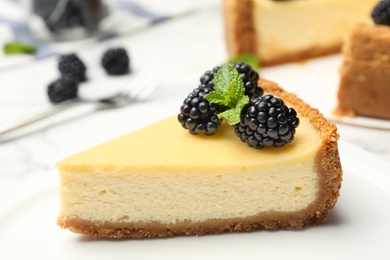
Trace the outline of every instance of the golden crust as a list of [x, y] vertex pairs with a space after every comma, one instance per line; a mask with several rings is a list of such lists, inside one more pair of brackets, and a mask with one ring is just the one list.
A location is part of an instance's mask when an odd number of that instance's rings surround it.
[[226, 0], [222, 2], [223, 7], [223, 11], [225, 27], [225, 37], [229, 54], [233, 56], [240, 54], [251, 54], [256, 55], [256, 38], [253, 17], [252, 8], [253, 10], [253, 4], [252, 0]]
[[62, 219], [58, 219], [57, 224], [63, 228], [68, 228], [73, 232], [87, 235], [95, 237], [118, 238], [140, 238], [163, 237], [168, 237], [180, 235], [195, 235], [218, 234], [226, 232], [247, 232], [262, 229], [272, 230], [283, 229], [296, 229], [317, 224], [320, 224], [326, 220], [327, 215], [314, 211], [314, 207], [312, 206], [307, 209], [302, 211], [290, 213], [274, 212], [261, 213], [261, 214], [244, 218], [216, 219], [211, 219], [206, 221], [194, 223], [187, 221], [171, 224], [162, 224], [157, 222], [145, 223], [123, 223], [97, 222], [80, 219], [76, 217], [69, 217]]
[[336, 126], [326, 120], [318, 110], [312, 108], [295, 95], [285, 91], [276, 84], [270, 81], [264, 79], [260, 79], [259, 84], [263, 87], [265, 91], [274, 95], [282, 98], [292, 106], [302, 115], [309, 118], [312, 125], [320, 133], [323, 143], [316, 157], [316, 167], [320, 177], [320, 190], [318, 195], [318, 199], [304, 210], [293, 212], [273, 212], [263, 213], [253, 216], [242, 218], [220, 219], [212, 219], [202, 222], [193, 223], [188, 221], [173, 224], [147, 223], [122, 223], [96, 222], [77, 218], [77, 216], [70, 216], [58, 219], [57, 223], [60, 227], [69, 229], [74, 232], [88, 235], [96, 237], [123, 238], [128, 237], [134, 238], [157, 237], [166, 237], [176, 235], [199, 235], [220, 233], [229, 231], [232, 232], [251, 231], [261, 229], [267, 229], [271, 230], [282, 229], [295, 229], [318, 224], [325, 222], [328, 216], [330, 211], [334, 206], [339, 196], [339, 192], [341, 185], [342, 173], [337, 144], [338, 136]]
[[336, 125], [326, 120], [320, 112], [316, 109], [311, 107], [294, 94], [285, 91], [275, 83], [264, 79], [260, 79], [259, 84], [265, 91], [273, 94], [281, 98], [290, 104], [298, 112], [305, 117], [308, 117], [313, 127], [320, 133], [323, 143], [316, 156], [316, 169], [320, 177], [320, 191], [318, 195], [318, 199], [316, 203], [315, 210], [312, 214], [318, 213], [323, 222], [326, 221], [329, 212], [334, 206], [338, 198], [342, 180], [342, 169], [338, 149], [338, 142], [339, 136]]
[[340, 81], [338, 95], [338, 105], [335, 111], [336, 115], [353, 116], [357, 115], [390, 119], [390, 103], [388, 99], [390, 92], [389, 84], [390, 80], [390, 56], [389, 52], [390, 44], [390, 28], [387, 26], [357, 24], [351, 31], [345, 41], [343, 48], [343, 63], [340, 69]]

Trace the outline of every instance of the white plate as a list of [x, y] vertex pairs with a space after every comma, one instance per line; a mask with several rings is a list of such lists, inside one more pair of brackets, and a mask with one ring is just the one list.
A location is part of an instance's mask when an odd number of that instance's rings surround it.
[[390, 130], [390, 120], [378, 119], [356, 116], [357, 117], [336, 116], [332, 113], [337, 104], [337, 93], [340, 79], [339, 75], [339, 71], [342, 61], [342, 57], [338, 54], [321, 58], [309, 60], [304, 63], [294, 63], [261, 69], [261, 75], [265, 78], [275, 81], [289, 91], [295, 93], [309, 104], [316, 107], [330, 120], [334, 122], [363, 127]]
[[259, 231], [247, 233], [233, 233], [195, 237], [178, 237], [165, 239], [125, 240], [93, 239], [61, 229], [55, 225], [58, 210], [57, 201], [57, 175], [52, 173], [31, 181], [0, 195], [0, 259], [143, 259], [288, 259], [390, 259], [390, 185], [389, 164], [369, 154], [350, 144], [340, 142], [340, 151], [344, 172], [344, 180], [339, 201], [326, 224], [297, 231]]
[[359, 116], [354, 117], [342, 116], [337, 116], [331, 113], [324, 116], [335, 123], [340, 123], [348, 125], [362, 127], [378, 129], [385, 130], [390, 130], [390, 120], [371, 118]]

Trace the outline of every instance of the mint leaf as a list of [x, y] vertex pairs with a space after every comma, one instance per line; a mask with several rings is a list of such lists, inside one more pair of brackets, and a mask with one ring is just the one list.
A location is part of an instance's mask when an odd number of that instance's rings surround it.
[[36, 47], [33, 45], [21, 42], [9, 42], [4, 45], [3, 50], [5, 54], [20, 54], [18, 53], [34, 54], [36, 51]]
[[249, 102], [249, 97], [247, 96], [245, 96], [241, 99], [240, 99], [236, 106], [233, 108], [231, 108], [219, 114], [218, 115], [219, 118], [225, 118], [227, 119], [229, 124], [232, 125], [238, 124], [240, 121], [241, 112], [244, 106]]
[[227, 119], [229, 124], [232, 125], [234, 125], [240, 122], [240, 115], [241, 114], [237, 113], [237, 109], [233, 108], [224, 111], [219, 114], [218, 115], [219, 118], [225, 118]]
[[240, 114], [245, 105], [249, 103], [250, 99], [249, 100], [249, 96], [245, 95], [238, 101], [237, 105], [236, 103], [236, 108], [239, 109]]
[[245, 93], [245, 88], [244, 83], [240, 75], [236, 69], [229, 64], [224, 64], [214, 75], [213, 84], [214, 82], [214, 90], [207, 94], [205, 97], [210, 103], [214, 103], [230, 108], [223, 112], [218, 115], [219, 118], [226, 118], [231, 125], [237, 124], [240, 120], [240, 116], [242, 108], [249, 102], [249, 97]]
[[240, 76], [235, 68], [229, 64], [224, 64], [214, 75], [213, 81], [214, 85], [214, 90], [222, 92], [222, 93], [226, 91], [232, 83], [232, 81], [236, 80], [237, 81], [241, 79], [242, 82], [242, 80]]
[[230, 58], [228, 62], [233, 63], [239, 62], [243, 62], [249, 65], [256, 71], [258, 71], [260, 68], [259, 63], [260, 65], [260, 62], [257, 57], [251, 54], [241, 54]]
[[227, 106], [223, 92], [222, 92], [215, 90], [207, 94], [205, 97], [210, 103], [218, 104], [220, 105]]

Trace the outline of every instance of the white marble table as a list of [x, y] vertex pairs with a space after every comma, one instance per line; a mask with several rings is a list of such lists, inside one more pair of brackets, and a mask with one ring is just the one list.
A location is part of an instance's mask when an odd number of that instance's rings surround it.
[[[177, 113], [184, 97], [198, 85], [198, 79], [202, 73], [227, 59], [219, 1], [206, 1], [205, 7], [187, 16], [172, 20], [140, 32], [99, 44], [92, 44], [76, 51], [88, 66], [88, 82], [81, 87], [81, 93], [86, 94], [91, 90], [112, 88], [114, 90], [126, 82], [127, 77], [110, 78], [106, 76], [99, 65], [100, 57], [104, 50], [111, 46], [122, 46], [127, 48], [131, 56], [132, 67], [137, 70], [149, 62], [163, 65], [166, 70], [166, 76], [157, 91], [145, 102], [118, 109], [96, 111], [88, 106], [78, 108], [55, 117], [31, 128], [18, 138], [0, 143], [0, 192], [26, 180], [46, 174], [55, 174], [55, 161], [75, 152], [141, 127], [169, 115]], [[57, 58], [54, 57], [0, 71], [0, 122], [3, 123], [50, 106], [45, 93], [48, 83], [58, 77]], [[336, 55], [300, 64], [295, 64], [262, 69], [261, 75], [278, 82], [290, 91], [295, 92], [312, 105], [327, 110], [335, 101], [335, 91], [338, 79], [337, 71], [341, 58]], [[338, 124], [342, 141], [354, 143], [357, 148], [370, 152], [390, 164], [390, 131], [357, 127]]]

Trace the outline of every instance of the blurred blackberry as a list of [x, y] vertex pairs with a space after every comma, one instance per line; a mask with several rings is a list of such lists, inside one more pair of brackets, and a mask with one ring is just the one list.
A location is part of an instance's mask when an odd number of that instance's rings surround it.
[[375, 6], [371, 14], [371, 18], [372, 17], [375, 24], [388, 25], [390, 25], [390, 1], [388, 0], [382, 0]]
[[202, 84], [200, 86], [192, 91], [184, 101], [179, 113], [178, 118], [179, 123], [192, 134], [196, 135], [197, 134], [212, 135], [216, 132], [222, 121], [222, 119], [219, 119], [217, 115], [223, 110], [219, 105], [208, 102], [204, 97], [207, 94], [213, 89], [206, 86]]
[[49, 98], [52, 103], [59, 103], [66, 100], [72, 99], [77, 97], [78, 93], [78, 81], [75, 79], [71, 77], [67, 76], [62, 76], [62, 77], [50, 83], [47, 89], [47, 93]]
[[265, 146], [270, 146], [279, 147], [294, 140], [294, 136], [296, 131], [295, 129], [299, 124], [299, 118], [298, 118], [295, 110], [284, 105], [284, 101], [283, 100], [272, 95], [267, 95], [252, 100], [243, 108], [240, 121], [235, 127], [235, 134], [244, 142], [249, 146], [259, 149]]
[[85, 77], [86, 72], [86, 68], [83, 62], [74, 54], [66, 54], [68, 55], [64, 55], [60, 56], [58, 67], [61, 74], [66, 76], [75, 78], [76, 79], [81, 82], [86, 80], [86, 75]]
[[102, 65], [108, 74], [114, 75], [118, 75], [127, 73], [129, 70], [129, 58], [127, 53], [125, 49], [121, 48], [111, 48], [106, 51], [103, 56], [102, 61]]

